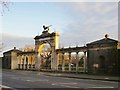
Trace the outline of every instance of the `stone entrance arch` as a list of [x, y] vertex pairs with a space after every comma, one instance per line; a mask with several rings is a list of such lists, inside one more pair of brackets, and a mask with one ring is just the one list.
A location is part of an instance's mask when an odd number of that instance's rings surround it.
[[38, 55], [40, 62], [40, 68], [43, 69], [51, 69], [51, 64], [52, 56], [52, 52], [51, 45], [48, 43], [44, 43], [40, 45], [38, 49]]
[[59, 43], [58, 38], [59, 38], [59, 34], [55, 32], [50, 33], [47, 29], [47, 31], [45, 30], [44, 30], [41, 35], [37, 36], [33, 39], [35, 39], [35, 60], [36, 58], [35, 64], [35, 68], [39, 70], [41, 69], [40, 56], [38, 50], [40, 48], [41, 48], [40, 51], [46, 42], [47, 43], [50, 45], [51, 49], [51, 70], [57, 70], [57, 60], [56, 49], [60, 48], [59, 47]]

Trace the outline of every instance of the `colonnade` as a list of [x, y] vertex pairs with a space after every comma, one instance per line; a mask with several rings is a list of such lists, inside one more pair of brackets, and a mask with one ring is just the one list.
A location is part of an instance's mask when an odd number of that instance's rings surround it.
[[[67, 65], [68, 69], [66, 69], [66, 64], [65, 55], [66, 53], [64, 52], [57, 53], [57, 71], [62, 70], [63, 71], [67, 71], [72, 72], [70, 71], [79, 72], [86, 72], [87, 70], [86, 66], [87, 68], [87, 53], [88, 52], [84, 51], [82, 56], [83, 58], [82, 57], [83, 61], [83, 65], [81, 67], [79, 64], [81, 57], [80, 59], [81, 56], [78, 51], [76, 52], [74, 52], [74, 54], [74, 60], [75, 58], [74, 63], [73, 65], [72, 54], [73, 52], [68, 52], [67, 55], [68, 53], [68, 59], [67, 57], [68, 61]], [[61, 58], [59, 56], [61, 53]], [[61, 60], [61, 64], [59, 61]]]
[[35, 55], [19, 55], [17, 56], [18, 62], [18, 69], [34, 69], [35, 67]]
[[[85, 48], [81, 48], [81, 47], [79, 48], [74, 48], [70, 49], [72, 48], [66, 49], [58, 49], [60, 50], [56, 51], [55, 58], [56, 56], [55, 60], [56, 59], [54, 63], [56, 63], [56, 67], [55, 65], [57, 71], [64, 71], [62, 72], [66, 71], [70, 72], [74, 71], [72, 72], [84, 72], [84, 74], [87, 70], [87, 50]], [[37, 62], [35, 61], [40, 61], [36, 59], [39, 59], [34, 57], [36, 56], [35, 53], [28, 54], [22, 53], [20, 55], [19, 53], [17, 57], [18, 61], [18, 69], [27, 69], [25, 70], [30, 69], [38, 69], [34, 67], [36, 66], [34, 65], [39, 64], [40, 66], [40, 62], [35, 63]], [[51, 65], [53, 65], [52, 62]], [[81, 53], [82, 51], [82, 55]]]

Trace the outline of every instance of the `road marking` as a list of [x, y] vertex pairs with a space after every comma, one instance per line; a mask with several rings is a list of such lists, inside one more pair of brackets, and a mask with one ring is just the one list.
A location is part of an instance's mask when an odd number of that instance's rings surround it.
[[[99, 80], [99, 82], [103, 82], [110, 83], [117, 83], [115, 84], [119, 83], [115, 81], [103, 81], [105, 80], [101, 81], [103, 80]], [[98, 80], [94, 80], [88, 79], [89, 80], [85, 79], [73, 79], [79, 81], [79, 80], [90, 81], [97, 81], [98, 83]]]
[[71, 84], [69, 85], [78, 84], [76, 83], [58, 83], [61, 84]]
[[44, 79], [46, 80], [28, 80], [30, 79], [26, 80], [26, 81], [31, 82], [44, 82], [42, 81], [48, 82], [48, 80]]
[[74, 86], [62, 85], [60, 86], [71, 88], [80, 88], [78, 87]]
[[109, 81], [102, 81], [100, 82], [112, 83], [117, 83], [119, 82]]
[[115, 88], [113, 87], [88, 87], [91, 88]]
[[0, 85], [0, 90], [3, 88], [12, 88], [4, 85]]
[[110, 79], [106, 77], [106, 78], [103, 79]]
[[50, 81], [46, 79], [42, 80], [33, 80], [36, 81]]
[[78, 84], [76, 83], [53, 83], [50, 85], [59, 86], [71, 88], [80, 88], [76, 86], [72, 86]]
[[11, 77], [12, 79], [21, 80], [29, 82], [36, 82], [36, 81], [40, 82], [44, 81], [48, 82], [50, 80], [44, 79], [31, 79], [27, 77], [22, 78], [24, 77]]
[[28, 81], [32, 81], [30, 80], [25, 80]]
[[74, 84], [74, 85], [78, 83], [52, 83], [52, 84], [57, 85], [61, 85], [66, 84], [73, 85]]

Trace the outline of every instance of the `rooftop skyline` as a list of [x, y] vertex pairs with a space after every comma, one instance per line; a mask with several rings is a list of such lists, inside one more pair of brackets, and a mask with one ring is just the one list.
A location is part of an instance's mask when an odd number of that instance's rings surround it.
[[42, 26], [45, 25], [52, 25], [51, 30], [52, 31], [58, 32], [60, 35], [60, 45], [63, 47], [71, 46], [80, 45], [80, 46], [93, 41], [103, 38], [105, 34], [108, 34], [110, 38], [116, 39], [117, 41], [118, 37], [118, 2], [15, 2], [9, 5], [9, 7], [10, 11], [5, 10], [4, 16], [1, 16], [2, 20], [2, 31], [0, 34], [3, 34], [2, 41], [4, 45], [4, 50], [10, 49], [14, 47], [15, 45], [17, 48], [21, 48], [27, 45], [34, 45], [34, 37], [41, 34], [43, 30]]

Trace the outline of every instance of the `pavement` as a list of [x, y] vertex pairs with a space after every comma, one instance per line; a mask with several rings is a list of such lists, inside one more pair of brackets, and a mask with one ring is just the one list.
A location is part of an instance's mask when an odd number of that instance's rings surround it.
[[120, 77], [118, 76], [111, 76], [103, 75], [105, 76], [101, 75], [94, 75], [86, 74], [80, 73], [82, 74], [74, 73], [65, 73], [51, 72], [44, 72], [43, 74], [48, 76], [61, 77], [75, 78], [80, 79], [85, 79], [98, 80], [111, 81], [113, 81], [120, 82]]

